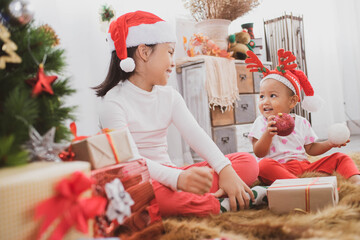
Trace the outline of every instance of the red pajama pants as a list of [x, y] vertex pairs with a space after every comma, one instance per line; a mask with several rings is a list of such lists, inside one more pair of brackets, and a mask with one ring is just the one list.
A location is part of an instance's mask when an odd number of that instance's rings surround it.
[[337, 172], [347, 179], [352, 176], [360, 173], [357, 167], [352, 159], [348, 155], [341, 153], [334, 153], [334, 154], [324, 157], [312, 163], [308, 161], [304, 161], [292, 160], [282, 164], [273, 159], [267, 158], [262, 159], [259, 163], [259, 178], [264, 184], [270, 185], [277, 179], [284, 179], [295, 178], [305, 172], [309, 172], [313, 171], [331, 174], [335, 171]]
[[[210, 214], [218, 214], [220, 211], [220, 204], [218, 199], [211, 194], [215, 192], [219, 189], [219, 175], [214, 171], [213, 179], [213, 183], [209, 193], [203, 195], [199, 195], [187, 192], [175, 191], [167, 187], [156, 181], [153, 181], [153, 186], [157, 203], [152, 205], [148, 209], [149, 213], [152, 220], [157, 220], [161, 215], [163, 217], [180, 215], [184, 216], [188, 215], [201, 216], [206, 216]], [[249, 186], [257, 180], [258, 172], [258, 165], [255, 159], [251, 154], [245, 153], [234, 153], [226, 155], [226, 156], [231, 162], [234, 169], [241, 179]], [[201, 162], [192, 165], [179, 168], [185, 170], [195, 166], [199, 167], [202, 166], [206, 166], [210, 167], [207, 162]]]

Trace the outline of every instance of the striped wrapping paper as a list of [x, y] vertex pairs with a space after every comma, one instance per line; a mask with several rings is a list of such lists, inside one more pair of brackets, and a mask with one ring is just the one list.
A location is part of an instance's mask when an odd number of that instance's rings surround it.
[[95, 222], [94, 231], [96, 237], [107, 237], [118, 236], [121, 238], [121, 234], [131, 235], [145, 228], [152, 223], [149, 223], [140, 219], [142, 215], [141, 212], [145, 210], [151, 204], [155, 204], [155, 196], [145, 159], [140, 159], [132, 161], [118, 164], [95, 170], [92, 171], [91, 175], [95, 182], [93, 191], [95, 195], [106, 197], [106, 193], [104, 188], [106, 183], [112, 182], [115, 178], [119, 178], [126, 192], [129, 193], [134, 203], [131, 207], [131, 214], [129, 217], [125, 218], [123, 223], [118, 223], [116, 220], [108, 221], [105, 215], [98, 217]]

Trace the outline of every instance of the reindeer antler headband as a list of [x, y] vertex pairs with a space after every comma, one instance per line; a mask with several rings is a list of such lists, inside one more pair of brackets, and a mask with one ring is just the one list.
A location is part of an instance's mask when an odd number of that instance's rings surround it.
[[300, 100], [300, 92], [302, 88], [306, 96], [304, 98], [302, 104], [302, 108], [308, 111], [313, 112], [318, 110], [322, 104], [323, 100], [319, 97], [314, 95], [314, 91], [306, 75], [300, 70], [296, 70], [297, 64], [293, 62], [297, 59], [290, 51], [286, 51], [283, 49], [278, 49], [278, 60], [279, 64], [274, 70], [270, 70], [266, 68], [258, 58], [252, 51], [248, 51], [247, 53], [249, 57], [244, 62], [248, 63], [247, 68], [250, 68], [250, 72], [262, 72], [264, 76], [260, 83], [270, 78], [279, 81], [285, 85], [292, 90], [295, 94], [299, 96], [299, 102]]

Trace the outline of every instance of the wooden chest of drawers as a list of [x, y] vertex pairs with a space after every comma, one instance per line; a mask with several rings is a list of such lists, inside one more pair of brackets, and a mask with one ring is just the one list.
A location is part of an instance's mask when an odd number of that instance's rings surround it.
[[[257, 107], [257, 103], [259, 96], [259, 84], [262, 78], [262, 73], [251, 73], [246, 67], [245, 61], [239, 60], [235, 60], [235, 64], [237, 75], [237, 85], [239, 90], [240, 98], [234, 105], [234, 108], [229, 111], [222, 112], [220, 107], [209, 108], [207, 92], [205, 88], [206, 76], [206, 68], [203, 60], [199, 60], [192, 62], [187, 62], [177, 67], [177, 78], [179, 89], [189, 109], [199, 124], [214, 141], [224, 154], [235, 152], [252, 152], [252, 145], [247, 137], [252, 124], [256, 118], [260, 114]], [[203, 160], [183, 142], [183, 152], [190, 152], [195, 162]], [[269, 61], [263, 64], [267, 67], [272, 64]]]

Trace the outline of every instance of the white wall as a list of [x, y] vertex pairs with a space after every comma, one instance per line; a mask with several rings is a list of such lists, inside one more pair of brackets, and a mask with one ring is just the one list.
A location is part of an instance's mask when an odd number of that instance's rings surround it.
[[[99, 99], [95, 97], [95, 93], [91, 88], [102, 82], [106, 75], [110, 55], [107, 44], [105, 41], [106, 33], [101, 30], [99, 18], [99, 12], [100, 8], [104, 3], [113, 6], [116, 12], [116, 16], [119, 16], [126, 12], [138, 10], [144, 10], [152, 12], [156, 14], [175, 25], [175, 15], [181, 14], [181, 8], [185, 12], [181, 1], [151, 0], [153, 1], [137, 0], [128, 1], [112, 0], [99, 0], [95, 1], [81, 0], [28, 0], [35, 13], [34, 17], [37, 24], [50, 24], [60, 38], [60, 47], [66, 50], [66, 60], [68, 64], [67, 71], [64, 75], [72, 77], [72, 86], [77, 90], [76, 94], [68, 99], [68, 105], [77, 105], [78, 109], [76, 113], [77, 119], [78, 133], [84, 135], [95, 134], [98, 130], [98, 123], [96, 115], [96, 105]], [[170, 79], [170, 84], [175, 81]]]
[[[122, 1], [120, 0], [99, 0], [95, 1], [81, 0], [27, 0], [34, 11], [34, 17], [36, 24], [48, 24], [53, 28], [60, 39], [60, 47], [66, 50], [67, 72], [63, 73], [66, 77], [71, 76], [71, 86], [76, 89], [77, 93], [67, 99], [67, 104], [73, 106], [78, 106], [76, 113], [78, 135], [91, 135], [99, 132], [97, 112], [97, 105], [99, 101], [94, 92], [91, 88], [102, 82], [106, 76], [110, 55], [106, 41], [106, 34], [101, 27], [99, 15], [99, 11], [102, 5], [106, 4], [112, 6], [116, 12], [116, 17], [128, 12], [141, 10], [153, 12], [175, 26], [175, 17], [188, 13], [183, 7], [182, 1], [154, 0], [149, 1], [143, 0]], [[182, 161], [181, 140], [180, 136], [175, 127], [171, 126], [169, 130], [168, 138], [170, 155], [175, 163], [180, 165]], [[177, 88], [175, 70], [169, 80], [169, 84]]]
[[[247, 22], [254, 22], [254, 30], [255, 36], [263, 36], [263, 19], [269, 19], [291, 12], [295, 15], [303, 15], [304, 21], [306, 49], [309, 78], [316, 92], [326, 100], [327, 104], [319, 113], [313, 114], [313, 123], [315, 130], [320, 137], [326, 137], [327, 127], [333, 123], [345, 121], [345, 109], [355, 119], [360, 119], [360, 85], [359, 77], [360, 51], [359, 47], [360, 33], [360, 20], [357, 14], [360, 10], [358, 0], [346, 0], [342, 1], [330, 0], [266, 0], [249, 14], [233, 22], [230, 26], [229, 33], [241, 30], [241, 24]], [[100, 30], [99, 17], [98, 11], [103, 4], [110, 4], [115, 8], [117, 16], [129, 11], [142, 10], [153, 12], [168, 21], [175, 25], [176, 18], [190, 17], [181, 0], [134, 0], [130, 1], [110, 0], [99, 0], [95, 1], [81, 0], [29, 0], [35, 12], [35, 19], [38, 24], [46, 23], [53, 27], [60, 39], [60, 47], [65, 48], [68, 66], [67, 72], [63, 75], [72, 77], [72, 85], [78, 92], [68, 100], [68, 105], [78, 105], [77, 116], [78, 133], [83, 136], [98, 133], [96, 107], [98, 100], [90, 88], [102, 82], [106, 74], [110, 55], [105, 41], [106, 33]], [[179, 134], [175, 128], [169, 128], [169, 152], [175, 158], [181, 158], [181, 147]], [[182, 47], [182, 36], [179, 36], [179, 41], [176, 49], [178, 56], [183, 56]], [[169, 84], [177, 88], [175, 74], [169, 79]], [[346, 109], [343, 105], [346, 100]]]
[[360, 50], [359, 46], [360, 34], [360, 18], [358, 14], [360, 11], [360, 3], [356, 0], [346, 0], [342, 1], [332, 0], [304, 0], [300, 1], [296, 0], [268, 0], [262, 1], [261, 5], [245, 16], [234, 21], [230, 26], [229, 33], [233, 33], [241, 30], [241, 23], [254, 22], [254, 31], [255, 37], [260, 37], [264, 36], [264, 28], [263, 21], [275, 18], [282, 15], [286, 12], [287, 14], [291, 13], [296, 16], [303, 16], [304, 22], [305, 47], [309, 81], [311, 82], [316, 94], [320, 95], [326, 102], [321, 111], [312, 114], [312, 118], [313, 126], [320, 138], [326, 138], [328, 129], [331, 124], [338, 122], [343, 122], [347, 119], [345, 113], [345, 109], [351, 115], [353, 119], [360, 119]]

